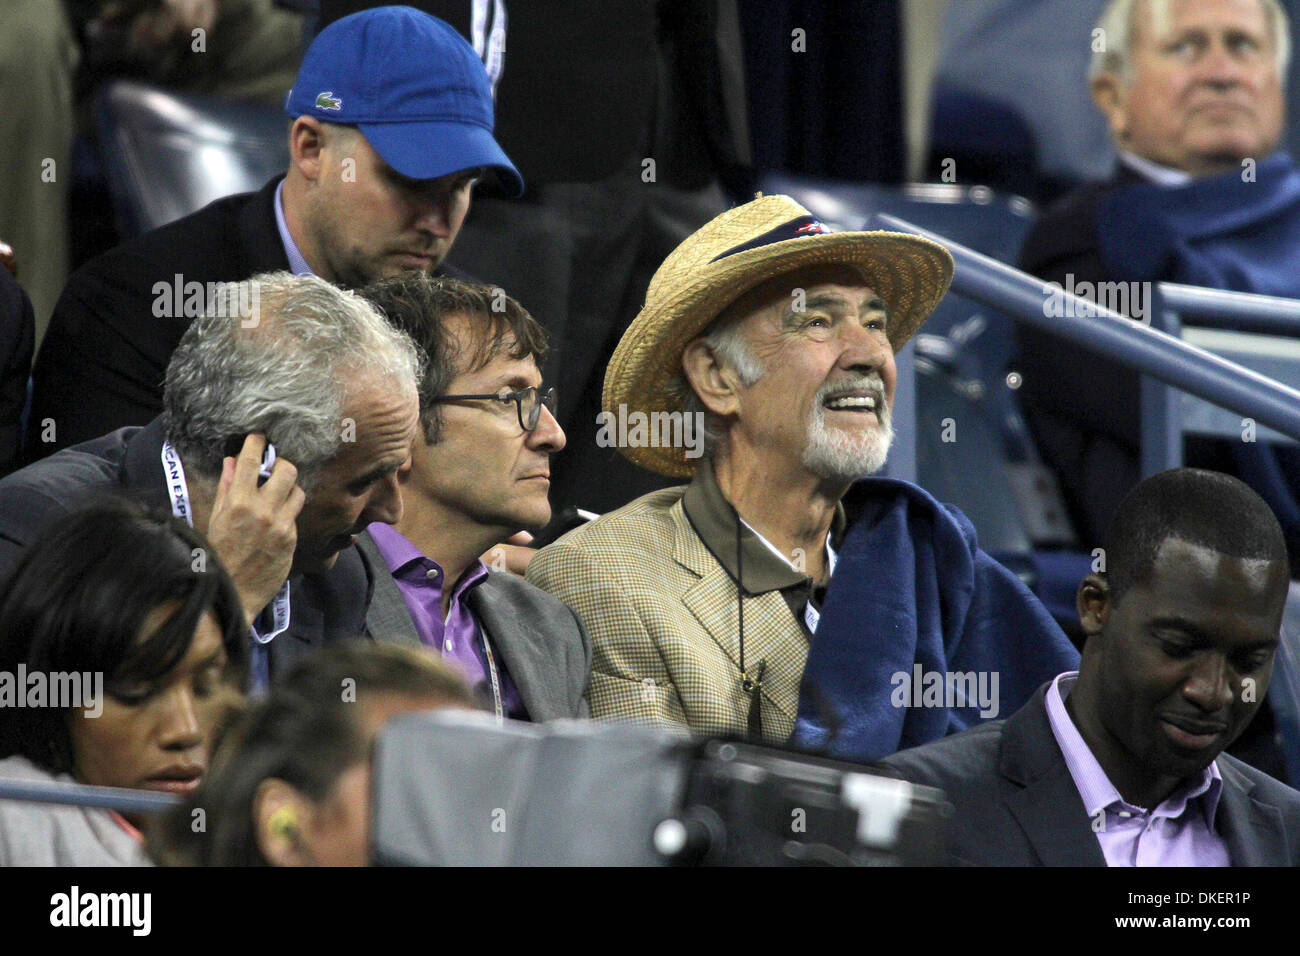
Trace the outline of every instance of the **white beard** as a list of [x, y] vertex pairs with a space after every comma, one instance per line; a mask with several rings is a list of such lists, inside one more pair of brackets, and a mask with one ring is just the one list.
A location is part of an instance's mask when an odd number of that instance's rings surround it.
[[826, 422], [826, 411], [819, 393], [808, 428], [807, 441], [802, 458], [804, 466], [812, 473], [825, 480], [850, 481], [876, 473], [884, 466], [893, 439], [892, 410], [882, 400], [878, 406], [882, 414], [880, 423], [856, 432], [829, 427]]

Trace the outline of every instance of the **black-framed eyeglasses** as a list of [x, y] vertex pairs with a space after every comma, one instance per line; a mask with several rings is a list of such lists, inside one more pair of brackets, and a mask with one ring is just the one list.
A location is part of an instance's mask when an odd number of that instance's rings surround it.
[[550, 387], [543, 390], [538, 387], [529, 387], [517, 391], [496, 393], [442, 395], [432, 401], [437, 403], [474, 400], [491, 400], [515, 403], [521, 428], [526, 432], [534, 432], [539, 422], [543, 406], [554, 416], [556, 412], [557, 392], [556, 387]]

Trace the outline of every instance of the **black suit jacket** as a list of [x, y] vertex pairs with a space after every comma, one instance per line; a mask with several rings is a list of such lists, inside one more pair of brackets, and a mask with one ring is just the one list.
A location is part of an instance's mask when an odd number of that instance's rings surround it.
[[[86, 443], [65, 450], [26, 467], [0, 480], [0, 580], [12, 569], [23, 549], [50, 523], [97, 500], [112, 496], [125, 496], [168, 512], [170, 505], [160, 455], [165, 435], [161, 417], [144, 427], [126, 427]], [[273, 681], [309, 650], [333, 640], [365, 637], [365, 617], [373, 584], [355, 547], [344, 549], [333, 567], [323, 574], [298, 576], [291, 581], [291, 615], [289, 628], [271, 641], [269, 659]]]
[[[196, 212], [129, 241], [88, 262], [74, 273], [62, 292], [39, 351], [33, 373], [33, 399], [25, 451], [28, 462], [125, 426], [146, 424], [162, 412], [163, 382], [168, 361], [193, 317], [155, 317], [156, 284], [164, 283], [168, 296], [179, 275], [182, 284], [239, 281], [260, 273], [290, 269], [275, 219], [274, 193], [282, 177], [276, 177], [258, 191], [224, 197]], [[54, 442], [40, 441], [47, 418], [55, 422]], [[471, 278], [444, 263], [437, 273]]]
[[[29, 460], [98, 437], [126, 425], [145, 425], [161, 412], [163, 379], [170, 356], [193, 318], [154, 316], [155, 284], [164, 283], [170, 290], [178, 275], [182, 283], [240, 281], [262, 272], [289, 269], [275, 220], [274, 196], [279, 176], [257, 192], [223, 197], [194, 213], [131, 240], [89, 261], [71, 276], [56, 305], [33, 370], [34, 390], [27, 445]], [[54, 420], [55, 442], [40, 442], [43, 420]]]
[[0, 266], [0, 475], [6, 474], [17, 462], [21, 436], [21, 415], [26, 402], [28, 380], [31, 368], [34, 337], [34, 317], [32, 305], [24, 290], [7, 270]]
[[1019, 256], [1019, 267], [1035, 275], [1060, 281], [1067, 273], [1075, 276], [1077, 281], [1098, 281], [1110, 278], [1101, 256], [1097, 232], [1096, 211], [1101, 199], [1116, 188], [1146, 182], [1141, 176], [1124, 164], [1118, 164], [1111, 178], [1085, 183], [1050, 205], [1037, 220], [1026, 235]]
[[[1006, 720], [984, 724], [976, 728], [887, 758], [880, 765], [912, 782], [941, 788], [955, 807], [950, 849], [955, 862], [970, 865], [1017, 866], [1102, 866], [1106, 863], [1086, 810], [1049, 724], [1043, 685], [1030, 702]], [[1300, 794], [1225, 753], [1216, 758], [1224, 784], [1214, 823], [1225, 843], [1233, 866], [1294, 866], [1300, 864]]]

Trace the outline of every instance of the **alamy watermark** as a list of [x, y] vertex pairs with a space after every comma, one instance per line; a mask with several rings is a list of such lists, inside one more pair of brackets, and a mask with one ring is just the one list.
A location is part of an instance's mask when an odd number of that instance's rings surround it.
[[103, 672], [59, 672], [29, 671], [24, 663], [19, 663], [16, 672], [0, 671], [0, 711], [11, 708], [52, 708], [61, 710], [82, 709], [87, 718], [97, 718], [103, 713]]
[[69, 892], [53, 894], [50, 899], [51, 910], [49, 919], [51, 927], [70, 928], [84, 927], [103, 928], [129, 928], [135, 937], [150, 936], [151, 926], [152, 897], [150, 892], [81, 892], [79, 885], [71, 885]]
[[1094, 317], [1104, 310], [1115, 312], [1146, 324], [1150, 323], [1152, 290], [1150, 282], [1122, 282], [1110, 281], [1098, 282], [1076, 282], [1073, 273], [1066, 275], [1066, 283], [1046, 282], [1042, 288], [1045, 299], [1043, 307], [1045, 316], [1050, 318], [1071, 317]]
[[957, 708], [979, 707], [979, 717], [986, 719], [996, 718], [1000, 711], [999, 686], [999, 673], [995, 671], [942, 672], [925, 670], [920, 663], [916, 663], [911, 673], [899, 670], [890, 677], [894, 689], [891, 694], [891, 704], [896, 707]]
[[257, 327], [260, 316], [260, 283], [250, 280], [239, 282], [211, 282], [185, 281], [183, 274], [176, 273], [171, 282], [163, 281], [156, 282], [152, 289], [154, 297], [151, 314], [159, 318], [196, 318], [203, 315], [239, 318], [243, 328]]
[[672, 447], [685, 449], [685, 458], [698, 459], [704, 453], [705, 433], [704, 413], [690, 413], [679, 411], [656, 411], [648, 413], [638, 410], [628, 411], [627, 404], [619, 404], [617, 412], [603, 411], [597, 415], [596, 422], [599, 427], [596, 437], [597, 447], [640, 448]]

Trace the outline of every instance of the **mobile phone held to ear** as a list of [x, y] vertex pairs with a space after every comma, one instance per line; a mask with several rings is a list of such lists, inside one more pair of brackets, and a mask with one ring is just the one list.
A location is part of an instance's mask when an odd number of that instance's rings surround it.
[[[277, 455], [275, 447], [269, 440], [265, 447], [259, 468], [258, 483], [259, 487], [270, 478]], [[225, 457], [238, 457], [248, 436], [248, 434], [231, 436], [227, 441], [223, 450]]]

